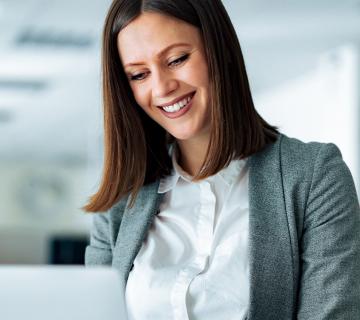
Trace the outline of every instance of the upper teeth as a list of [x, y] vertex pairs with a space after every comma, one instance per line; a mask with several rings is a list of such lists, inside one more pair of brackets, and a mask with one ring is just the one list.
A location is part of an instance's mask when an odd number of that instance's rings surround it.
[[167, 112], [176, 112], [180, 110], [182, 108], [191, 100], [191, 96], [188, 97], [172, 105], [164, 107], [161, 107]]

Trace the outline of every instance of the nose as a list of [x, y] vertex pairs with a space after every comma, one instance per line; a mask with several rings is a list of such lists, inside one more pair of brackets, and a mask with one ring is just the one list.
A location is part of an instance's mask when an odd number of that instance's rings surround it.
[[157, 70], [152, 72], [152, 94], [155, 99], [163, 98], [169, 95], [173, 92], [178, 88], [178, 82], [174, 76], [169, 72], [159, 69]]

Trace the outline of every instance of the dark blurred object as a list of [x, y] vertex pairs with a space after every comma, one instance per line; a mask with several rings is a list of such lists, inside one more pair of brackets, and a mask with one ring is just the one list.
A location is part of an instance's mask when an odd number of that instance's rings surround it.
[[49, 264], [57, 265], [61, 264], [62, 265], [66, 264], [69, 265], [84, 265], [84, 259], [85, 249], [89, 242], [87, 236], [54, 236], [49, 239]]

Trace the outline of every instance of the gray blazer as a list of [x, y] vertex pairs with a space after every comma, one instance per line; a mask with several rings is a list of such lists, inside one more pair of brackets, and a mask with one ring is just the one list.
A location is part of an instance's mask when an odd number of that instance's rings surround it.
[[[360, 209], [352, 177], [342, 158], [339, 150], [334, 144], [304, 143], [280, 134], [277, 141], [249, 158], [249, 226], [250, 300], [247, 320], [288, 320], [292, 319], [313, 320], [360, 320]], [[136, 256], [140, 248], [160, 204], [162, 195], [157, 194], [158, 181], [142, 188], [136, 200], [134, 207], [130, 209], [126, 207], [128, 198], [124, 198], [107, 212], [94, 215], [94, 224], [90, 243], [86, 251], [86, 265], [111, 265], [119, 271], [124, 287]]]

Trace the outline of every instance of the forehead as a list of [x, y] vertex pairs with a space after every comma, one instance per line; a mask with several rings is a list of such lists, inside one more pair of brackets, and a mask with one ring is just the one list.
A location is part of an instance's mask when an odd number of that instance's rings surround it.
[[120, 56], [124, 63], [130, 62], [129, 60], [133, 61], [153, 58], [163, 49], [167, 46], [177, 42], [187, 43], [193, 46], [199, 46], [201, 43], [200, 31], [195, 27], [181, 20], [161, 14], [147, 12], [142, 14], [130, 23], [123, 29], [119, 33], [117, 43]]

